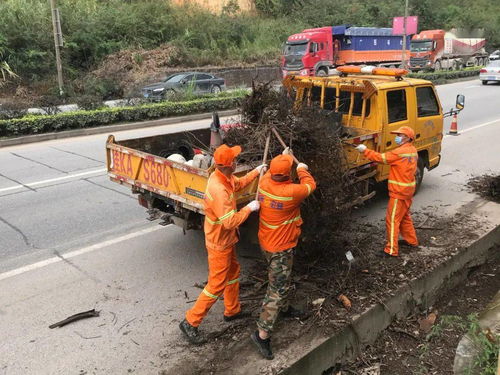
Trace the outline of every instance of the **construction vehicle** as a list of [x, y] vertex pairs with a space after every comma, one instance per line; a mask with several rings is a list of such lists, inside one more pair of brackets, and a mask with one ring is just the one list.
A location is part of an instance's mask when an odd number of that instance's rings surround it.
[[[382, 182], [388, 179], [389, 166], [371, 162], [356, 151], [352, 145], [364, 144], [369, 148], [382, 153], [396, 148], [395, 137], [391, 132], [404, 125], [409, 126], [415, 130], [416, 138], [414, 143], [419, 155], [416, 177], [417, 189], [421, 185], [425, 169], [432, 170], [440, 164], [441, 143], [443, 138], [443, 115], [442, 108], [434, 87], [430, 81], [404, 78], [405, 70], [399, 69], [351, 66], [339, 67], [340, 76], [316, 77], [288, 76], [283, 82], [284, 87], [295, 97], [295, 106], [314, 105], [335, 113], [345, 130], [343, 140], [346, 159], [346, 168], [355, 176], [363, 194], [351, 204], [359, 204], [376, 194], [369, 189], [371, 182]], [[215, 166], [201, 168], [166, 158], [171, 154], [183, 154], [185, 159], [192, 158], [196, 150], [196, 142], [209, 146], [211, 137], [217, 129], [206, 129], [117, 141], [113, 135], [109, 136], [106, 145], [108, 174], [112, 181], [131, 187], [133, 193], [138, 194], [139, 203], [149, 210], [151, 220], [161, 218], [163, 224], [174, 223], [186, 229], [201, 229], [203, 221], [203, 199], [208, 179]], [[254, 199], [257, 186], [256, 181], [237, 194], [237, 204], [241, 206]], [[245, 174], [255, 166], [239, 163], [236, 175]], [[460, 94], [457, 98], [457, 108], [461, 109], [464, 105], [464, 97]]]
[[410, 47], [411, 52], [410, 65], [410, 70], [414, 71], [427, 70], [433, 71], [446, 70], [457, 70], [472, 66], [482, 66], [487, 64], [488, 60], [488, 55], [485, 50], [486, 39], [479, 37], [482, 31], [478, 30], [469, 32], [461, 30], [453, 29], [451, 31], [439, 30], [425, 30], [413, 36]]
[[[284, 78], [290, 74], [305, 76], [328, 76], [332, 70], [341, 65], [354, 64], [376, 65], [383, 67], [397, 67], [401, 64], [403, 39], [402, 35], [393, 35], [392, 28], [356, 27], [345, 25], [307, 29], [299, 33], [289, 36], [284, 46], [282, 60], [282, 73]], [[410, 36], [408, 36], [406, 45], [410, 46]], [[407, 51], [407, 59], [411, 55]]]

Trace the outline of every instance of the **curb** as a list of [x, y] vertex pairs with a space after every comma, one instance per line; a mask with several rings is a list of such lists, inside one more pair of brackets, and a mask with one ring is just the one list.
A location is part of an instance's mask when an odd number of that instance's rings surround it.
[[[107, 133], [139, 129], [149, 127], [168, 125], [183, 122], [193, 121], [211, 118], [212, 113], [203, 113], [191, 115], [174, 117], [169, 117], [156, 120], [117, 124], [113, 125], [80, 129], [57, 132], [32, 135], [25, 136], [0, 140], [0, 148], [5, 147], [51, 140]], [[218, 111], [220, 117], [237, 115], [240, 110], [235, 109], [233, 110]]]
[[419, 305], [432, 305], [441, 291], [457, 286], [467, 275], [467, 270], [485, 263], [489, 256], [498, 258], [499, 254], [491, 251], [494, 246], [500, 244], [500, 225], [496, 225], [493, 229], [424, 276], [413, 280], [396, 291], [395, 295], [382, 302], [371, 307], [359, 316], [350, 324], [320, 344], [281, 372], [281, 374], [291, 375], [308, 374], [321, 374], [338, 363], [359, 353], [362, 349], [376, 340], [380, 333], [390, 325], [394, 318], [404, 318]]

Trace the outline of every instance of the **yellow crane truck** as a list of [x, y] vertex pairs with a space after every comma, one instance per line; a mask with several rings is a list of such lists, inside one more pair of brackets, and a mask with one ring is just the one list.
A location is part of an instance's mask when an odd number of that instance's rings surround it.
[[[403, 77], [406, 71], [399, 69], [346, 66], [338, 68], [340, 75], [327, 77], [312, 77], [288, 76], [282, 84], [295, 98], [295, 105], [317, 105], [324, 109], [337, 112], [346, 130], [346, 136], [343, 141], [347, 164], [346, 168], [357, 177], [357, 181], [364, 186], [364, 195], [351, 204], [358, 204], [372, 197], [376, 193], [368, 191], [369, 181], [383, 182], [388, 178], [389, 166], [370, 162], [357, 152], [352, 145], [363, 144], [379, 152], [385, 152], [397, 147], [392, 131], [404, 125], [414, 128], [416, 136], [414, 144], [418, 151], [419, 157], [416, 175], [417, 189], [421, 185], [425, 169], [432, 170], [440, 164], [441, 143], [443, 138], [443, 117], [450, 114], [444, 114], [434, 86], [430, 81]], [[133, 193], [138, 194], [138, 202], [149, 210], [150, 220], [162, 218], [162, 225], [173, 223], [185, 229], [202, 229], [204, 193], [208, 179], [213, 170], [213, 166], [203, 168], [183, 161], [194, 158], [193, 143], [210, 145], [211, 129], [207, 128], [188, 132], [173, 133], [118, 141], [110, 134], [106, 144], [108, 175], [112, 181], [131, 187]], [[255, 181], [237, 196], [237, 203], [242, 206], [254, 198], [257, 186]], [[236, 175], [244, 174], [255, 166], [238, 165]], [[464, 95], [457, 95], [457, 109], [463, 109]], [[166, 158], [173, 153], [184, 155], [184, 160]]]

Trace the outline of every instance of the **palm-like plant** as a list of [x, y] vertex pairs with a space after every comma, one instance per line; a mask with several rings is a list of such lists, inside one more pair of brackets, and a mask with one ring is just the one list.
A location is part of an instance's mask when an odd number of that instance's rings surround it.
[[10, 79], [15, 79], [19, 77], [12, 69], [6, 61], [0, 61], [0, 73], [1, 77], [0, 82], [0, 87], [4, 86], [9, 80]]

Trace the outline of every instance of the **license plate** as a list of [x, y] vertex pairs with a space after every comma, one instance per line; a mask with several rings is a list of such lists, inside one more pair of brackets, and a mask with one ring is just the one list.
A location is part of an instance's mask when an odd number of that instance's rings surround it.
[[494, 76], [489, 76], [488, 75], [487, 80], [495, 80], [498, 79]]

